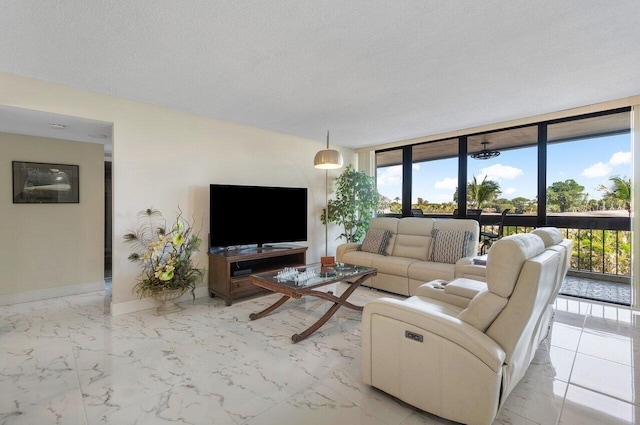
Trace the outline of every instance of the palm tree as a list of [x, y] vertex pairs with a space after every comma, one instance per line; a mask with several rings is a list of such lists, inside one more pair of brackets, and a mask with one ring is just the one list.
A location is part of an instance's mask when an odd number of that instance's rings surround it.
[[468, 198], [471, 205], [477, 208], [481, 208], [483, 203], [495, 199], [501, 192], [499, 184], [495, 181], [491, 180], [487, 180], [487, 176], [485, 176], [482, 182], [478, 183], [476, 178], [474, 175], [472, 182], [468, 184]]
[[630, 217], [631, 211], [631, 195], [632, 191], [631, 184], [631, 179], [618, 177], [619, 176], [614, 176], [608, 179], [614, 184], [610, 188], [600, 184], [599, 190], [603, 190], [607, 193], [603, 197], [613, 201], [617, 201], [623, 204]]

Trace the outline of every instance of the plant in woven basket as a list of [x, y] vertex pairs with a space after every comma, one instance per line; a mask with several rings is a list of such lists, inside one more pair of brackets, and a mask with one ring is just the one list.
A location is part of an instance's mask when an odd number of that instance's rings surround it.
[[166, 222], [160, 211], [150, 208], [137, 213], [138, 229], [124, 235], [124, 240], [132, 245], [132, 252], [127, 259], [138, 264], [143, 268], [133, 289], [134, 293], [139, 294], [141, 298], [147, 296], [154, 296], [167, 291], [184, 291], [190, 290], [195, 300], [195, 284], [203, 278], [203, 271], [193, 263], [192, 254], [198, 250], [201, 240], [193, 229], [193, 224], [184, 220], [180, 209], [175, 221], [171, 227], [166, 227]]

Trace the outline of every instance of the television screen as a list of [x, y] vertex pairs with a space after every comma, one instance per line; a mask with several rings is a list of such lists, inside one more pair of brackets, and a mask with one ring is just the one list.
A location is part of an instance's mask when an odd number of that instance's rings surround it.
[[210, 184], [210, 248], [257, 244], [291, 242], [307, 240], [307, 188], [275, 187]]

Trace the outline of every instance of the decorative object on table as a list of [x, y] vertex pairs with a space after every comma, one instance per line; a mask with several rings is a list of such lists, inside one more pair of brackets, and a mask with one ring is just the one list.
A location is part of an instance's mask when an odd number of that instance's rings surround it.
[[13, 189], [13, 203], [79, 203], [79, 165], [73, 165], [16, 161], [12, 161]]
[[358, 267], [357, 266], [350, 264], [343, 263], [341, 262], [337, 262], [335, 267], [333, 268], [338, 272], [345, 272], [353, 270]]
[[330, 273], [336, 265], [335, 258], [334, 256], [325, 256], [321, 257], [321, 272], [324, 273]]
[[333, 256], [325, 256], [321, 257], [321, 265], [324, 266], [330, 267], [335, 266], [335, 257]]
[[193, 230], [193, 224], [184, 221], [180, 210], [173, 225], [168, 229], [165, 220], [160, 211], [150, 208], [137, 213], [138, 230], [124, 235], [124, 240], [133, 245], [129, 260], [140, 264], [143, 269], [138, 277], [138, 282], [132, 290], [141, 297], [151, 297], [162, 304], [157, 309], [158, 314], [165, 314], [181, 310], [174, 301], [190, 290], [195, 301], [195, 284], [202, 279], [203, 271], [194, 265], [191, 255], [198, 250], [201, 240]]
[[328, 200], [328, 207], [323, 212], [321, 219], [322, 223], [333, 222], [343, 226], [344, 230], [340, 237], [344, 237], [347, 243], [359, 241], [364, 235], [378, 202], [379, 197], [375, 183], [375, 179], [361, 171], [356, 171], [350, 163], [336, 181], [336, 200]]
[[276, 278], [280, 281], [291, 281], [296, 283], [303, 282], [307, 281], [319, 275], [315, 270], [311, 269], [307, 270], [300, 270], [297, 268], [286, 267], [277, 273]]
[[328, 200], [328, 169], [337, 169], [342, 167], [343, 161], [341, 154], [336, 150], [329, 149], [329, 130], [327, 133], [327, 148], [318, 152], [314, 159], [314, 167], [326, 170], [325, 171], [325, 209], [323, 209], [325, 229], [325, 256], [328, 256], [328, 214], [327, 210]]

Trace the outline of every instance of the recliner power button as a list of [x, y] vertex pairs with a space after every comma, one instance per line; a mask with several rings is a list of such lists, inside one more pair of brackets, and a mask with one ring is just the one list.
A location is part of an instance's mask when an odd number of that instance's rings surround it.
[[413, 332], [407, 331], [405, 331], [405, 337], [414, 341], [422, 343], [423, 341], [423, 336], [419, 334]]

